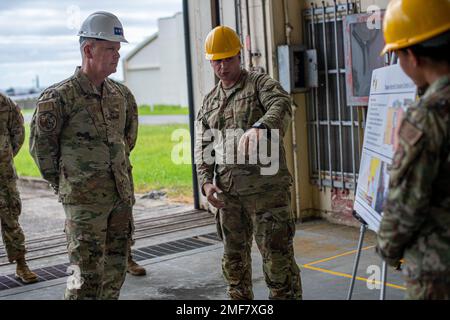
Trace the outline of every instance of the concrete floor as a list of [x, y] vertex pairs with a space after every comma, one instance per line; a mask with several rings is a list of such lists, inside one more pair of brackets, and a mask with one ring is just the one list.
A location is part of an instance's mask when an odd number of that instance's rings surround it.
[[[144, 277], [135, 277], [128, 275], [121, 292], [121, 300], [213, 300], [226, 299], [226, 286], [221, 273], [221, 257], [224, 249], [220, 242], [215, 242], [211, 246], [141, 261], [149, 273]], [[355, 228], [332, 224], [323, 220], [318, 220], [297, 225], [295, 240], [295, 254], [297, 262], [300, 266], [305, 300], [346, 300], [354, 258], [354, 251], [358, 243], [359, 230]], [[61, 206], [48, 191], [37, 191], [32, 188], [21, 187], [24, 204], [24, 212], [21, 221], [26, 233], [35, 236], [62, 229], [64, 219]], [[368, 287], [366, 279], [379, 272], [381, 261], [374, 252], [375, 234], [369, 231], [366, 235], [353, 297], [356, 300], [375, 300], [379, 298], [380, 290]], [[46, 300], [61, 299], [66, 285], [66, 277], [6, 290], [0, 291], [0, 300]], [[206, 226], [138, 240], [135, 246], [137, 248], [214, 232], [215, 225]], [[267, 300], [268, 294], [263, 278], [261, 257], [254, 244], [252, 256], [253, 260], [253, 276], [255, 299]], [[391, 300], [403, 299], [404, 294], [403, 281], [401, 273], [388, 268], [388, 286], [386, 292], [386, 299]], [[67, 262], [65, 254], [30, 262], [30, 267], [35, 268]], [[146, 208], [149, 215], [158, 216], [157, 210], [152, 210], [152, 202], [144, 203], [138, 201], [139, 208]], [[14, 265], [0, 267], [0, 275], [10, 274], [14, 269]], [[33, 210], [33, 216], [29, 210]]]

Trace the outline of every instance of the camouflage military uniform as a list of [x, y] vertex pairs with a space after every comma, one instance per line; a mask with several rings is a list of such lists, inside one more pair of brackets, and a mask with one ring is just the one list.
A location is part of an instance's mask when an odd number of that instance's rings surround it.
[[392, 265], [398, 264], [399, 260], [404, 258], [404, 272], [407, 279], [407, 299], [450, 299], [450, 133], [450, 77], [446, 76], [433, 83], [417, 103], [408, 109], [399, 131], [399, 146], [395, 154], [390, 174], [390, 191], [385, 206], [384, 213], [378, 235], [378, 251], [385, 260]]
[[196, 161], [199, 180], [203, 192], [203, 184], [214, 182], [224, 192], [217, 196], [226, 204], [216, 215], [219, 236], [223, 238], [224, 248], [222, 263], [223, 273], [229, 285], [228, 292], [231, 299], [253, 299], [251, 267], [251, 250], [253, 234], [263, 258], [263, 269], [266, 282], [270, 290], [270, 299], [301, 299], [302, 293], [300, 271], [294, 259], [293, 242], [295, 231], [295, 220], [290, 206], [289, 191], [292, 179], [286, 165], [284, 148], [281, 140], [279, 151], [280, 155], [279, 171], [274, 175], [260, 175], [261, 164], [221, 164], [217, 161], [210, 163], [201, 158], [201, 154], [208, 148], [208, 141], [203, 133], [210, 129], [217, 129], [225, 135], [227, 129], [238, 129], [249, 130], [256, 122], [268, 129], [278, 129], [282, 138], [287, 129], [291, 116], [290, 98], [277, 82], [265, 75], [243, 70], [239, 81], [230, 89], [224, 91], [220, 82], [205, 98], [197, 118]]
[[23, 232], [19, 224], [18, 219], [21, 212], [21, 200], [16, 185], [16, 181], [17, 177], [13, 162], [13, 158], [17, 155], [24, 141], [25, 133], [22, 115], [18, 106], [8, 98], [0, 94], [0, 214], [2, 238], [5, 246], [9, 261], [12, 263], [25, 255], [24, 236]]
[[81, 288], [67, 288], [65, 299], [117, 299], [126, 274], [128, 243], [131, 236], [132, 210], [134, 199], [132, 175], [129, 155], [135, 144], [137, 136], [137, 108], [133, 95], [126, 87], [107, 78], [100, 93], [79, 68], [72, 77], [45, 90], [40, 97], [31, 125], [30, 151], [43, 176], [58, 192], [66, 214], [66, 231], [70, 263], [79, 266], [83, 283]]

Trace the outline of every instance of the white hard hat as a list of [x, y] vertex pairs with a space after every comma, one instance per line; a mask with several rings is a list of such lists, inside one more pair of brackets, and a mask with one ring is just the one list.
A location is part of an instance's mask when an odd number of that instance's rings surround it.
[[118, 18], [114, 15], [108, 12], [98, 11], [88, 16], [83, 23], [79, 32], [78, 31], [78, 36], [88, 38], [93, 38], [106, 40], [116, 42], [123, 42], [128, 43], [124, 36], [122, 25]]

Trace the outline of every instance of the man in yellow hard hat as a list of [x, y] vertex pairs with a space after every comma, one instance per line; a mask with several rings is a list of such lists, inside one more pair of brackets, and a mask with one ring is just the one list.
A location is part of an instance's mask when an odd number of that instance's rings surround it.
[[[290, 98], [277, 81], [265, 74], [247, 71], [241, 68], [241, 42], [235, 31], [225, 26], [219, 26], [211, 31], [207, 37], [205, 44], [206, 57], [220, 81], [205, 98], [197, 117], [196, 156], [197, 170], [202, 193], [213, 207], [220, 209], [216, 215], [218, 233], [224, 244], [224, 253], [222, 261], [223, 274], [228, 284], [228, 294], [231, 299], [253, 299], [251, 251], [253, 235], [263, 258], [263, 269], [266, 283], [270, 291], [269, 299], [302, 299], [302, 290], [300, 272], [294, 257], [293, 239], [295, 232], [294, 218], [290, 205], [290, 189], [292, 179], [287, 167], [282, 139], [291, 119], [291, 109]], [[252, 162], [250, 158], [263, 148], [264, 143], [274, 140], [277, 136], [281, 137], [281, 143], [270, 146], [271, 156], [278, 154], [277, 169], [270, 173], [265, 171], [267, 163], [259, 160]], [[208, 156], [211, 134], [218, 139], [214, 141], [213, 152]]]
[[390, 187], [378, 236], [377, 252], [391, 265], [398, 265], [400, 259], [404, 259], [404, 273], [406, 277], [407, 299], [450, 299], [450, 0], [392, 0], [389, 4], [384, 17], [384, 32], [386, 44], [383, 54], [389, 51], [397, 53], [402, 69], [416, 84], [422, 94], [421, 99], [408, 108], [399, 130], [399, 145], [395, 153], [390, 174]]

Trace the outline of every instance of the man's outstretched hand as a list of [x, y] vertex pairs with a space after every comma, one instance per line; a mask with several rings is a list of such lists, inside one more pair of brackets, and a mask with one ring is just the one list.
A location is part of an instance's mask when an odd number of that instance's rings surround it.
[[224, 202], [216, 198], [214, 194], [217, 193], [222, 193], [222, 190], [221, 190], [216, 186], [215, 185], [210, 183], [206, 183], [203, 187], [204, 190], [208, 201], [214, 207], [219, 209], [224, 207]]
[[246, 156], [257, 152], [257, 147], [260, 139], [262, 135], [262, 130], [257, 128], [252, 128], [247, 131], [244, 134], [241, 138], [239, 142], [238, 148], [238, 152]]

